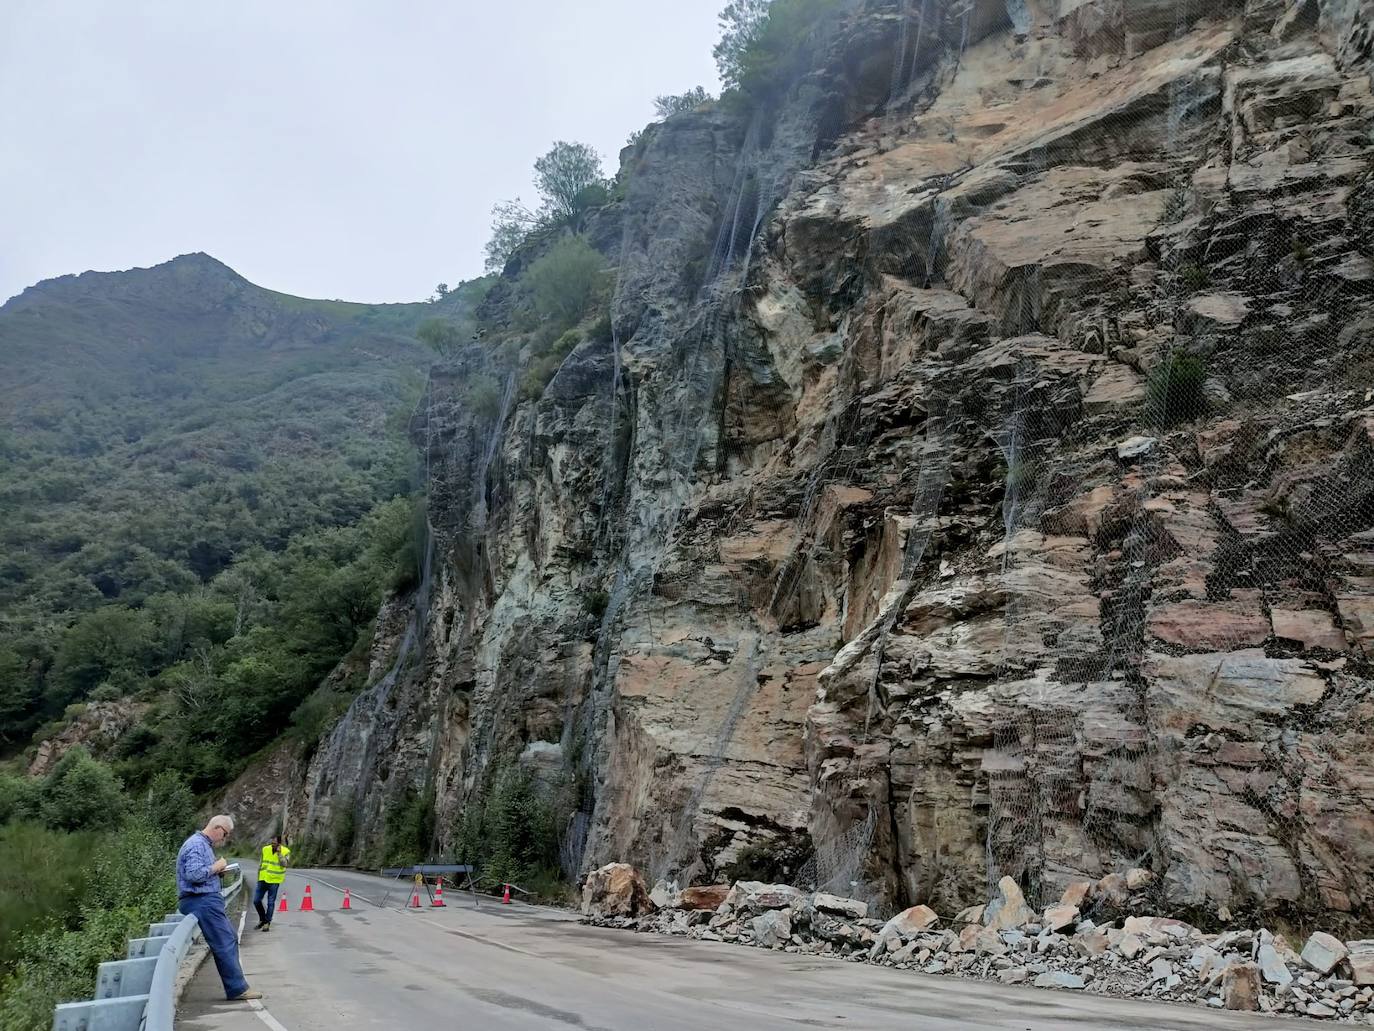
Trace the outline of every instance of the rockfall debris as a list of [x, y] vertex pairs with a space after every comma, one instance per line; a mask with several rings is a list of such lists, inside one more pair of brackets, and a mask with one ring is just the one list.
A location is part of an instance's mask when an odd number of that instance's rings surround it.
[[682, 889], [660, 882], [650, 894], [636, 872], [626, 864], [610, 864], [590, 874], [582, 892], [584, 921], [595, 925], [680, 936], [881, 965], [927, 974], [986, 979], [1056, 989], [1374, 1024], [1374, 940], [1343, 941], [1325, 932], [1313, 932], [1298, 948], [1281, 934], [1247, 928], [1209, 935], [1181, 920], [1145, 914], [1157, 879], [1140, 868], [1070, 885], [1059, 902], [1036, 914], [1013, 879], [1003, 877], [993, 900], [945, 919], [923, 904], [910, 907], [885, 920], [870, 916], [868, 903], [821, 892], [807, 893], [788, 885], [747, 881]]

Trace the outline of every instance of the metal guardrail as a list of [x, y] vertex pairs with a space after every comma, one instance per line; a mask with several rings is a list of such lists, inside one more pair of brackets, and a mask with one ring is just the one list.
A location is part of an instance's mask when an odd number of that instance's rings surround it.
[[[128, 940], [127, 959], [102, 963], [98, 967], [95, 999], [61, 1004], [54, 1009], [53, 1031], [172, 1031], [175, 1006], [174, 993], [177, 976], [181, 963], [199, 932], [199, 924], [194, 916], [171, 913], [162, 921], [150, 924], [148, 937]], [[234, 883], [220, 892], [227, 903], [242, 887], [243, 877], [241, 871]]]

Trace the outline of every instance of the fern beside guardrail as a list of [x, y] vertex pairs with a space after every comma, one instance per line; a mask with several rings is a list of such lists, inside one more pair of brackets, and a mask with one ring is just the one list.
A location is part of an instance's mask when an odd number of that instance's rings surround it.
[[[175, 985], [181, 964], [199, 932], [199, 924], [194, 916], [171, 913], [163, 921], [150, 924], [148, 937], [129, 940], [126, 959], [99, 964], [94, 1000], [59, 1004], [54, 1011], [53, 1031], [172, 1031], [175, 1008]], [[243, 879], [241, 871], [234, 883], [220, 891], [227, 903], [242, 889]]]

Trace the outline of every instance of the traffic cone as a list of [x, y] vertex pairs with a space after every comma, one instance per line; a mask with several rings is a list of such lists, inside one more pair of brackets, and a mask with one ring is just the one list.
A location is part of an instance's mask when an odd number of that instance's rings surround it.
[[406, 908], [414, 908], [418, 909], [421, 908], [419, 898], [418, 885], [414, 889], [410, 902]]
[[305, 888], [303, 899], [301, 901], [299, 911], [304, 912], [313, 911], [313, 902], [311, 892], [311, 887], [308, 883]]
[[341, 909], [345, 911], [351, 911], [351, 897], [350, 890], [346, 887], [344, 891], [343, 901]]
[[288, 901], [284, 891], [280, 896], [278, 908], [278, 913], [284, 913], [289, 911]]
[[509, 884], [504, 884], [504, 891], [502, 900], [502, 904], [510, 904], [511, 898], [511, 889]]
[[437, 908], [446, 907], [443, 898], [442, 878], [439, 878], [437, 883], [435, 896], [431, 902], [431, 908]]

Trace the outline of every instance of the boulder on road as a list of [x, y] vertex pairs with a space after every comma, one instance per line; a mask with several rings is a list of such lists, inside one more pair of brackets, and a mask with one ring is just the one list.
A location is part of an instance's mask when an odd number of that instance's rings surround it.
[[1049, 907], [1044, 911], [1042, 925], [1050, 931], [1061, 931], [1074, 925], [1079, 921], [1080, 913], [1076, 906], [1068, 905], [1059, 905]]
[[755, 939], [760, 946], [771, 948], [781, 944], [785, 944], [792, 934], [790, 913], [785, 909], [773, 909], [753, 919], [751, 925]]
[[582, 889], [582, 914], [596, 918], [633, 917], [652, 912], [654, 907], [643, 879], [631, 865], [620, 863], [611, 863], [589, 873]]
[[730, 891], [730, 885], [707, 885], [687, 887], [681, 890], [676, 901], [677, 908], [694, 911], [701, 910], [716, 910], [726, 898]]
[[1094, 889], [1094, 883], [1089, 881], [1076, 881], [1069, 884], [1065, 889], [1061, 898], [1061, 905], [1075, 907], [1081, 910]]
[[1357, 986], [1369, 986], [1374, 985], [1374, 941], [1360, 941], [1348, 942], [1349, 953], [1347, 960], [1352, 971], [1352, 981]]
[[736, 912], [747, 911], [760, 911], [786, 908], [803, 897], [803, 893], [797, 888], [784, 884], [769, 884], [751, 881], [738, 881], [733, 885], [724, 901], [732, 906]]
[[1123, 929], [1128, 934], [1134, 934], [1152, 944], [1168, 943], [1172, 940], [1186, 940], [1199, 934], [1194, 927], [1182, 921], [1170, 918], [1154, 917], [1128, 917], [1124, 923]]
[[1286, 964], [1276, 948], [1271, 942], [1260, 945], [1257, 954], [1257, 958], [1264, 980], [1268, 983], [1276, 985], [1286, 985], [1291, 984], [1293, 977]]
[[895, 935], [910, 937], [934, 927], [940, 919], [933, 909], [924, 905], [917, 905], [902, 911], [888, 921], [880, 931], [880, 938]]
[[868, 904], [858, 900], [818, 892], [814, 895], [813, 903], [816, 908], [824, 912], [844, 916], [856, 920], [862, 920], [867, 916]]
[[1329, 974], [1342, 961], [1347, 957], [1349, 951], [1343, 942], [1331, 935], [1324, 932], [1314, 932], [1309, 938], [1301, 953], [1301, 958], [1308, 966], [1324, 975]]
[[999, 896], [988, 905], [983, 915], [984, 924], [993, 930], [1016, 929], [1034, 921], [1036, 916], [1029, 907], [1019, 886], [1011, 877], [1004, 876], [999, 882]]
[[957, 925], [964, 924], [982, 923], [984, 918], [985, 912], [987, 907], [983, 905], [976, 905], [962, 910], [954, 917], [952, 922]]
[[1224, 1007], [1231, 1010], [1248, 1011], [1258, 1011], [1261, 991], [1261, 976], [1259, 967], [1253, 963], [1246, 962], [1232, 965], [1226, 970], [1222, 980], [1222, 994]]

